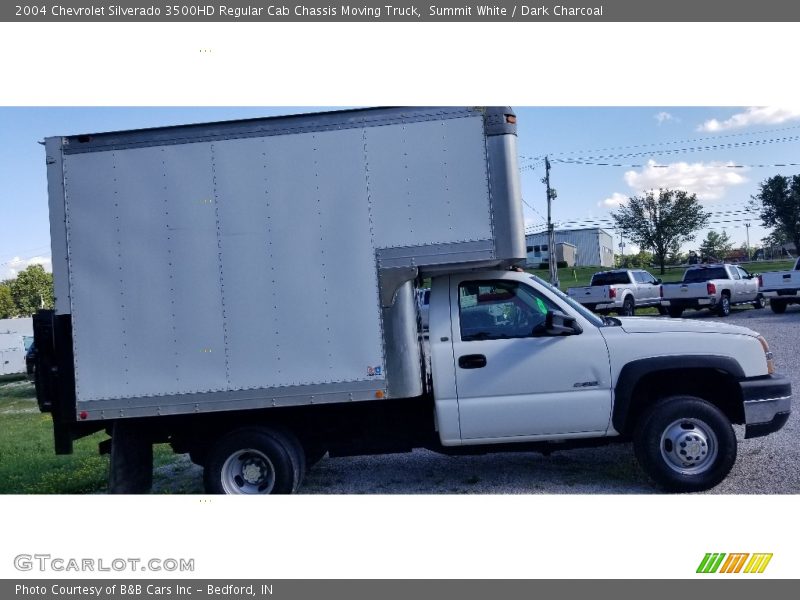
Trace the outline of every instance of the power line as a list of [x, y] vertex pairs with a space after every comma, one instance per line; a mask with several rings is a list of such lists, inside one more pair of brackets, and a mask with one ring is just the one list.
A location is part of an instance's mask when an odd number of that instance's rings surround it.
[[[564, 160], [555, 158], [551, 161], [564, 165], [595, 166], [633, 168], [643, 168], [647, 167], [654, 168], [662, 168], [666, 169], [671, 167], [671, 165], [659, 164], [631, 164], [611, 163], [573, 160]], [[800, 166], [800, 163], [788, 162], [783, 163], [765, 164], [724, 164], [716, 165], [720, 168], [733, 168], [737, 169], [750, 168], [775, 168], [792, 166], [793, 167]]]
[[630, 158], [640, 156], [647, 156], [669, 154], [669, 155], [693, 152], [700, 152], [724, 149], [731, 149], [765, 145], [777, 143], [783, 143], [794, 142], [800, 140], [800, 135], [772, 138], [756, 140], [751, 140], [743, 142], [733, 142], [700, 146], [686, 147], [682, 148], [643, 152], [633, 152], [621, 154], [612, 154], [592, 156], [583, 156], [575, 158], [554, 159], [561, 163], [588, 161], [607, 159], [624, 158]]
[[[597, 227], [602, 228], [617, 229], [615, 221], [608, 219], [598, 219], [579, 222], [557, 222], [553, 224], [560, 228], [565, 227], [572, 229], [583, 229]], [[743, 218], [710, 221], [705, 225], [727, 225], [735, 223], [749, 223], [754, 219], [745, 217]], [[542, 228], [542, 226], [531, 226], [525, 229], [526, 234], [533, 234], [544, 233], [548, 230]], [[744, 225], [740, 225], [732, 228], [739, 228], [744, 227]]]
[[522, 202], [536, 214], [542, 221], [546, 223], [546, 220], [544, 216], [540, 213], [531, 205], [526, 201], [522, 198]]
[[[635, 149], [648, 147], [681, 144], [691, 144], [706, 141], [753, 135], [773, 134], [785, 131], [800, 129], [800, 125], [794, 125], [777, 129], [756, 131], [752, 132], [743, 132], [713, 136], [670, 141], [639, 144], [622, 146], [608, 147], [596, 149], [565, 151], [552, 153], [550, 154], [563, 155], [582, 154], [594, 152], [602, 152], [620, 150]], [[532, 157], [532, 159], [539, 159], [543, 157]]]

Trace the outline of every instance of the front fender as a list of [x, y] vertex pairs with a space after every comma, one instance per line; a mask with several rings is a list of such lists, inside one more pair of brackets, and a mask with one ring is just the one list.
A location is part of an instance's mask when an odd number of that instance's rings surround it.
[[612, 413], [612, 423], [615, 430], [621, 433], [627, 433], [632, 425], [629, 419], [634, 398], [633, 393], [637, 385], [645, 376], [655, 373], [674, 370], [694, 370], [711, 369], [725, 373], [738, 380], [745, 379], [745, 374], [739, 363], [731, 357], [710, 355], [702, 356], [692, 355], [690, 356], [666, 356], [649, 358], [633, 361], [625, 365], [620, 372], [614, 387], [614, 403]]

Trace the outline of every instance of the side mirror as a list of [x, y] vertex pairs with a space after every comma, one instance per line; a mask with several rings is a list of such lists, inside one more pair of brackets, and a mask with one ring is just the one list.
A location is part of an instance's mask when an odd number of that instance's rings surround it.
[[548, 311], [545, 317], [545, 321], [543, 329], [545, 334], [554, 336], [563, 335], [572, 335], [577, 333], [575, 326], [575, 318], [568, 315], [560, 311]]
[[656, 278], [654, 284], [654, 285], [658, 285], [662, 284], [662, 279], [658, 278]]

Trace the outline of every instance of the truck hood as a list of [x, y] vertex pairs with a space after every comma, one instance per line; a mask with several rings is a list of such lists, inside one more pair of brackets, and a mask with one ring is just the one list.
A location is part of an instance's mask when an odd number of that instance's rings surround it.
[[714, 321], [701, 321], [682, 319], [662, 318], [628, 317], [626, 318], [618, 318], [622, 325], [622, 329], [627, 333], [687, 332], [747, 335], [757, 337], [758, 333], [745, 327], [730, 325]]

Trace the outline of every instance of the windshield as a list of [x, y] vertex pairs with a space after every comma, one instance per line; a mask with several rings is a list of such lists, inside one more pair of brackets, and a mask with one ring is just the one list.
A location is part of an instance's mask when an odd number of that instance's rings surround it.
[[561, 300], [566, 303], [588, 321], [598, 327], [604, 326], [607, 323], [602, 319], [571, 298], [566, 294], [553, 286], [536, 275], [530, 275], [531, 279], [542, 285], [549, 291], [556, 295]]
[[628, 272], [604, 272], [595, 274], [592, 278], [591, 282], [591, 286], [600, 286], [622, 284], [626, 284], [630, 283]]
[[728, 276], [724, 267], [715, 267], [711, 268], [692, 269], [685, 272], [683, 280], [685, 282], [703, 282], [715, 279], [728, 279]]

